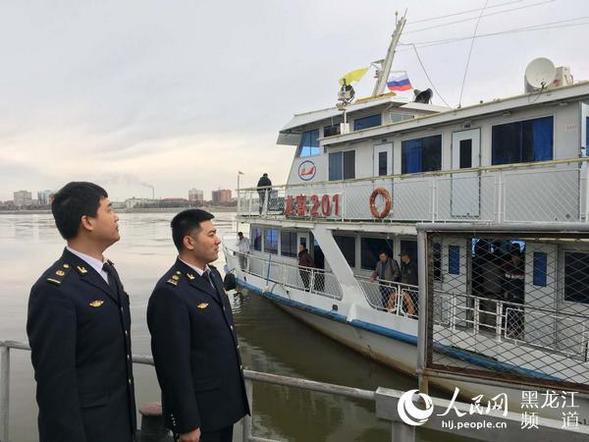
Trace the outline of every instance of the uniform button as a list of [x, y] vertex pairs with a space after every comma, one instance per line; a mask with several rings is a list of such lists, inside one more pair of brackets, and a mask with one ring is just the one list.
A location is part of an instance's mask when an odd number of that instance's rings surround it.
[[240, 370], [243, 370], [244, 369], [243, 365], [240, 365]]
[[230, 325], [230, 329], [233, 330], [234, 326], [233, 328], [233, 325]]
[[126, 329], [124, 332], [125, 336], [128, 336], [128, 332]]
[[240, 347], [240, 346], [238, 343], [236, 347], [238, 350]]
[[124, 308], [122, 306], [120, 309], [121, 312], [124, 312]]
[[128, 380], [129, 385], [130, 384], [132, 384], [132, 380], [130, 377]]
[[127, 354], [127, 360], [131, 360], [131, 358], [129, 354]]

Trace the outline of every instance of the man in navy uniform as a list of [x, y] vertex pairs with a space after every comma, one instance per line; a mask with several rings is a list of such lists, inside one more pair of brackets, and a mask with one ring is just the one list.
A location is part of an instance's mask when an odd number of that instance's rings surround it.
[[118, 217], [113, 210], [106, 191], [96, 184], [85, 182], [70, 182], [55, 195], [52, 204], [52, 212], [59, 232], [67, 242], [63, 255], [42, 275], [32, 288], [29, 300], [27, 327], [37, 388], [39, 438], [41, 442], [131, 442], [134, 438], [136, 420], [131, 355], [129, 298], [112, 263], [104, 258], [103, 252], [120, 238], [118, 230]]
[[190, 209], [177, 214], [171, 222], [173, 240], [179, 254], [175, 263], [157, 284], [150, 298], [147, 313], [147, 321], [151, 336], [151, 344], [157, 376], [162, 392], [162, 405], [166, 424], [180, 442], [228, 442], [232, 440], [233, 424], [249, 412], [237, 337], [234, 328], [231, 309], [219, 272], [209, 264], [218, 258], [220, 240], [217, 236], [212, 214], [198, 209]]

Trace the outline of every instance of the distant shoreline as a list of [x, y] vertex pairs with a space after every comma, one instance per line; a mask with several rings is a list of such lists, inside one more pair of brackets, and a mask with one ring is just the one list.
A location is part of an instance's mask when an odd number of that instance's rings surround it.
[[[153, 213], [178, 212], [185, 209], [192, 208], [190, 207], [174, 207], [170, 208], [137, 208], [129, 209], [123, 208], [114, 210], [118, 213]], [[24, 215], [29, 214], [33, 215], [38, 214], [50, 214], [52, 210], [48, 209], [16, 210], [4, 210], [0, 209], [0, 215]], [[212, 212], [237, 212], [237, 207], [215, 206], [209, 206], [199, 208]]]

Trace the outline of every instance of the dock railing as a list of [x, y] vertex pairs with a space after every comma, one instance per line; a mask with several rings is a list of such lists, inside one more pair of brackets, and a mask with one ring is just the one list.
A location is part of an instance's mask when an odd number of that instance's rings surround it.
[[[427, 396], [432, 404], [415, 401], [415, 394], [411, 399], [411, 404], [407, 404], [408, 393], [386, 388], [379, 387], [374, 391], [248, 370], [244, 370], [246, 389], [253, 414], [245, 417], [240, 422], [241, 432], [237, 431], [236, 436], [240, 434], [240, 442], [279, 442], [274, 440], [259, 437], [252, 435], [252, 417], [254, 413], [253, 383], [258, 382], [295, 388], [358, 400], [366, 401], [374, 404], [376, 417], [390, 422], [391, 442], [416, 442], [416, 425], [408, 425], [400, 416], [398, 411], [402, 406], [408, 414], [410, 409], [425, 408], [427, 417], [418, 426], [484, 441], [509, 440], [513, 440], [517, 438], [518, 442], [537, 442], [539, 433], [532, 431], [521, 431], [521, 416], [513, 412], [495, 412], [478, 416], [470, 416], [470, 421], [457, 434], [456, 429], [444, 425], [444, 411], [453, 408], [458, 414], [472, 412], [472, 404], [446, 400]], [[0, 442], [9, 442], [9, 424], [10, 350], [30, 351], [30, 347], [25, 343], [13, 341], [0, 341]], [[567, 442], [577, 442], [586, 441], [589, 436], [589, 430], [587, 426], [571, 429], [563, 429], [559, 420], [539, 418], [538, 423], [541, 427], [544, 440], [561, 440], [566, 437]], [[133, 362], [137, 364], [153, 366], [153, 358], [145, 355], [133, 355]], [[139, 442], [147, 442], [147, 439], [140, 438]]]

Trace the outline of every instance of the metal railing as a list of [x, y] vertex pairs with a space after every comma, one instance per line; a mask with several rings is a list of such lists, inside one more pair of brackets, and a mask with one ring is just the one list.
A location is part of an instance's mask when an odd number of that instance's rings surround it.
[[250, 254], [245, 254], [237, 251], [225, 245], [225, 257], [230, 271], [237, 269], [264, 279], [269, 284], [278, 284], [285, 287], [293, 288], [307, 292], [312, 295], [324, 296], [332, 299], [341, 300], [343, 295], [341, 286], [333, 273], [321, 269], [299, 266], [283, 262], [273, 260], [273, 255], [269, 254], [268, 258]]
[[477, 225], [437, 223], [417, 226], [419, 255], [420, 296], [419, 371], [436, 376], [471, 376], [493, 382], [548, 386], [559, 390], [572, 389], [585, 393], [589, 392], [588, 342], [589, 305], [589, 226], [585, 224], [529, 224]]
[[400, 283], [381, 280], [374, 280], [368, 277], [359, 275], [355, 275], [363, 291], [367, 301], [371, 307], [381, 311], [387, 311], [396, 315], [417, 318], [417, 308], [419, 287], [414, 285]]
[[[248, 370], [244, 370], [246, 391], [251, 407], [251, 415], [246, 415], [241, 421], [241, 442], [279, 442], [275, 440], [258, 437], [252, 434], [252, 423], [254, 412], [253, 382], [258, 382], [301, 389], [346, 398], [374, 403], [376, 417], [390, 422], [392, 442], [416, 442], [416, 427], [408, 425], [402, 421], [397, 411], [405, 392], [380, 387], [373, 391], [350, 387]], [[471, 416], [471, 423], [481, 419], [483, 423], [493, 422], [497, 430], [473, 431], [464, 430], [462, 435], [483, 441], [495, 441], [500, 437], [510, 440], [516, 438], [521, 442], [537, 442], [537, 432], [520, 430], [520, 415], [512, 412], [502, 413], [500, 409], [497, 412], [485, 415]], [[9, 442], [9, 397], [10, 349], [30, 351], [30, 347], [25, 343], [13, 341], [0, 341], [0, 442]], [[559, 440], [564, 436], [568, 442], [579, 442], [587, 440], [589, 429], [581, 428], [562, 429], [560, 421], [549, 419], [539, 418], [543, 434], [549, 440]], [[427, 428], [438, 431], [456, 434], [455, 430], [444, 427], [440, 420], [444, 409], [449, 409], [449, 401], [433, 397], [431, 418], [422, 424], [422, 428]], [[135, 364], [154, 366], [153, 357], [142, 355], [133, 355], [132, 359]], [[472, 412], [472, 404], [453, 402], [454, 409], [462, 413]], [[472, 429], [477, 430], [478, 426], [472, 425]], [[504, 425], [496, 426], [503, 421]]]
[[[516, 164], [414, 174], [394, 175], [342, 181], [327, 181], [303, 184], [274, 186], [260, 193], [256, 188], [240, 189], [238, 195], [240, 216], [267, 219], [288, 218], [332, 221], [423, 222], [558, 222], [589, 222], [589, 175], [588, 158]], [[390, 193], [392, 208], [389, 213], [381, 219], [375, 218], [371, 212], [369, 202], [372, 192], [378, 188], [384, 188]], [[378, 196], [375, 204], [380, 213], [384, 207], [384, 201]]]

